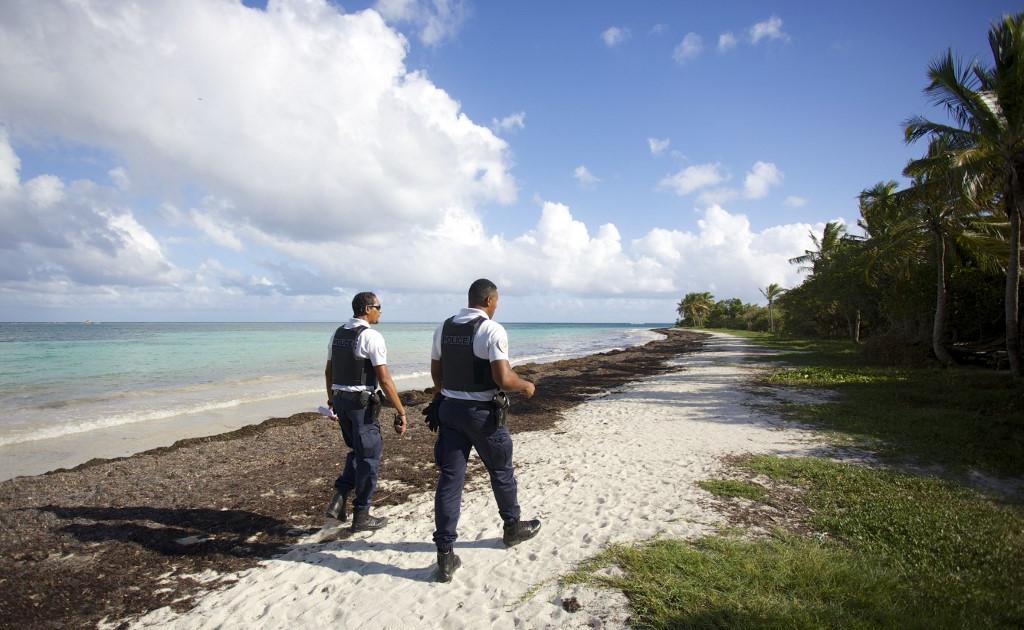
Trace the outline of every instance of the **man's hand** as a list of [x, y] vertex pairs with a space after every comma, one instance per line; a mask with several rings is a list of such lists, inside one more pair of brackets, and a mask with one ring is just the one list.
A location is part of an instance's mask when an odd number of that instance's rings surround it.
[[522, 391], [525, 397], [525, 398], [529, 399], [533, 397], [535, 393], [535, 386], [532, 382], [524, 380], [526, 387]]
[[535, 387], [533, 383], [522, 378], [511, 368], [508, 360], [494, 360], [490, 364], [492, 377], [498, 388], [506, 392], [520, 392], [524, 394], [526, 398], [531, 398], [535, 392]]
[[437, 432], [440, 425], [439, 410], [441, 402], [444, 398], [440, 393], [437, 393], [429, 404], [422, 410], [422, 414], [425, 416], [424, 420], [431, 432]]
[[394, 429], [399, 436], [403, 436], [407, 429], [407, 421], [406, 414], [402, 413], [396, 413], [394, 419]]

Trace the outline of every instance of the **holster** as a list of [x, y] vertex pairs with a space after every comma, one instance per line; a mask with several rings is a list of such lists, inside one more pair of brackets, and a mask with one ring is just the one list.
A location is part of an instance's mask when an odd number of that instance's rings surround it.
[[494, 396], [492, 401], [495, 408], [495, 413], [496, 423], [498, 427], [503, 427], [507, 425], [508, 415], [508, 411], [510, 404], [508, 396], [502, 391], [498, 391]]
[[374, 393], [364, 390], [358, 392], [358, 405], [361, 410], [367, 408], [370, 403], [370, 400], [373, 394]]
[[369, 393], [369, 397], [367, 407], [367, 413], [372, 421], [376, 423], [378, 422], [381, 410], [383, 406], [381, 392]]

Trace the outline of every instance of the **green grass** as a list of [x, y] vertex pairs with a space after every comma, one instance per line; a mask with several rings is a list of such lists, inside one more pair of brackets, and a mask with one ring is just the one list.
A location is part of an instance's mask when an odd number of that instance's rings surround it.
[[837, 399], [830, 403], [783, 406], [783, 416], [791, 420], [817, 425], [863, 443], [887, 456], [916, 458], [922, 463], [975, 468], [994, 475], [1012, 476], [1024, 475], [1024, 381], [1012, 379], [1005, 373], [969, 368], [885, 368], [865, 364], [855, 346], [847, 342], [781, 339], [758, 333], [744, 335], [757, 343], [785, 351], [802, 348], [804, 352], [782, 354], [775, 358], [786, 363], [786, 367], [772, 371], [765, 379], [771, 385], [795, 387], [825, 387], [838, 393]]
[[[797, 338], [772, 335], [771, 333], [733, 329], [708, 329], [748, 339], [759, 345], [779, 350], [781, 353], [772, 360], [799, 360], [808, 365], [831, 365], [836, 366], [861, 364], [860, 351], [858, 345], [846, 340]], [[761, 360], [757, 356], [752, 360]]]
[[[631, 627], [664, 629], [685, 628], [723, 628], [750, 629], [914, 627], [915, 619], [931, 617], [926, 609], [907, 609], [893, 575], [875, 561], [838, 546], [780, 533], [775, 539], [752, 542], [732, 537], [708, 537], [692, 543], [672, 540], [660, 541], [637, 547], [614, 546], [571, 577], [569, 581], [586, 581], [622, 590], [631, 601]], [[626, 574], [622, 577], [597, 577], [591, 571], [608, 564], [619, 566]]]
[[766, 381], [771, 384], [776, 385], [800, 387], [833, 388], [840, 385], [879, 383], [906, 380], [908, 375], [898, 370], [882, 368], [862, 368], [819, 366], [805, 366], [796, 368], [779, 369], [774, 371], [767, 377]]
[[770, 456], [754, 456], [746, 464], [753, 471], [806, 489], [803, 498], [811, 512], [811, 523], [817, 528], [830, 533], [856, 549], [890, 559], [894, 572], [914, 582], [928, 601], [943, 601], [955, 609], [973, 610], [972, 616], [984, 615], [987, 609], [1010, 612], [1024, 624], [1024, 512], [1019, 505], [1000, 505], [976, 492], [943, 480], [898, 472], [842, 464], [817, 458], [782, 458]]
[[752, 482], [736, 480], [708, 480], [706, 481], [698, 481], [697, 485], [703, 489], [717, 496], [729, 498], [738, 497], [753, 500], [761, 500], [767, 493], [766, 489], [762, 486]]
[[[656, 628], [959, 628], [1020, 627], [1024, 619], [1024, 518], [1019, 508], [996, 505], [981, 495], [943, 481], [809, 458], [752, 457], [743, 464], [751, 470], [806, 489], [801, 495], [814, 526], [834, 537], [825, 541], [778, 531], [772, 538], [751, 541], [729, 536], [713, 536], [694, 542], [662, 540], [638, 546], [614, 546], [567, 578], [568, 582], [590, 582], [622, 589], [631, 600], [634, 626]], [[596, 569], [613, 564], [625, 570], [622, 577], [597, 576]]]

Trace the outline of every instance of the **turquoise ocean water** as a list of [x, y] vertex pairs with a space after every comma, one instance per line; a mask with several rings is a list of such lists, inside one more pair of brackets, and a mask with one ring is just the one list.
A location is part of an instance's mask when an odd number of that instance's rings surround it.
[[[337, 324], [329, 323], [0, 323], [0, 447], [7, 451], [32, 443], [77, 435], [87, 441], [91, 432], [150, 422], [173, 423], [176, 417], [201, 418], [203, 413], [224, 414], [237, 407], [251, 414], [264, 401], [267, 408], [299, 396], [309, 400], [324, 390], [323, 370], [328, 342]], [[507, 324], [513, 364], [531, 361], [549, 361], [644, 343], [661, 336], [649, 330], [657, 325], [571, 324]], [[388, 343], [389, 367], [399, 388], [422, 387], [429, 372], [429, 350], [435, 324], [383, 323], [378, 326]], [[250, 422], [261, 422], [267, 415], [246, 419]]]

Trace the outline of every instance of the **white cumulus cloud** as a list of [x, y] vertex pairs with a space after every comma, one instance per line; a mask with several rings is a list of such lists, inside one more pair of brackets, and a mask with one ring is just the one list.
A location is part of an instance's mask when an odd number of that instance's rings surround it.
[[589, 171], [585, 165], [579, 165], [574, 169], [573, 176], [582, 186], [589, 186], [601, 181], [601, 179], [595, 176]]
[[[665, 177], [659, 185], [678, 194], [716, 198], [693, 231], [652, 227], [641, 238], [625, 240], [615, 224], [587, 225], [566, 204], [543, 200], [534, 226], [510, 237], [487, 229], [477, 208], [517, 198], [508, 146], [494, 131], [469, 119], [456, 100], [423, 74], [405, 68], [408, 41], [372, 9], [346, 15], [326, 0], [271, 0], [265, 12], [228, 1], [160, 0], [127, 4], [71, 2], [0, 3], [0, 229], [0, 311], [11, 314], [14, 305], [89, 309], [113, 303], [130, 315], [208, 317], [292, 313], [304, 318], [337, 316], [355, 289], [377, 287], [394, 303], [457, 305], [470, 281], [481, 276], [496, 280], [504, 294], [578, 313], [634, 313], [638, 304], [670, 306], [688, 290], [712, 290], [719, 296], [757, 300], [757, 287], [774, 281], [789, 287], [800, 277], [786, 261], [810, 246], [808, 232], [822, 227], [796, 223], [755, 231], [743, 215], [729, 213], [721, 204], [737, 192], [720, 186], [730, 177], [719, 163], [693, 165]], [[4, 124], [29, 141], [57, 139], [93, 147], [113, 157], [105, 184], [44, 174], [21, 180], [21, 163]], [[747, 176], [743, 191], [769, 190], [783, 177], [774, 164], [758, 162]], [[377, 6], [397, 22], [421, 7], [455, 7], [456, 3], [396, 3], [390, 7]], [[525, 124], [522, 111], [492, 122], [496, 128], [517, 129]], [[572, 175], [584, 185], [601, 181], [581, 163]], [[650, 138], [648, 147], [655, 154], [668, 149], [669, 139]], [[129, 199], [148, 199], [143, 209], [130, 207]], [[207, 241], [231, 251], [210, 250]]]
[[[653, 228], [642, 237], [625, 243], [616, 225], [608, 223], [593, 229], [574, 216], [566, 204], [542, 200], [540, 217], [534, 227], [515, 237], [489, 234], [477, 218], [455, 214], [439, 229], [419, 232], [412, 238], [389, 238], [373, 244], [343, 244], [335, 248], [308, 248], [299, 243], [278, 240], [274, 247], [326, 277], [347, 277], [350, 284], [369, 283], [399, 291], [442, 291], [465, 287], [478, 276], [493, 279], [506, 294], [539, 296], [554, 290], [592, 299], [621, 296], [644, 298], [678, 298], [687, 290], [705, 290], [713, 282], [723, 297], [740, 297], [751, 302], [757, 298], [757, 287], [776, 281], [789, 287], [800, 279], [797, 269], [787, 261], [810, 246], [808, 232], [822, 228], [806, 224], [775, 226], [756, 233], [745, 216], [731, 213], [717, 205], [705, 210], [696, 232]], [[382, 267], [353, 268], [345, 262], [367, 256], [389, 261]]]
[[19, 178], [20, 160], [10, 145], [7, 131], [0, 126], [0, 195], [7, 191], [14, 191], [18, 188], [19, 182]]
[[782, 31], [783, 20], [777, 16], [773, 15], [768, 19], [764, 21], [756, 23], [748, 29], [751, 43], [756, 45], [763, 40], [778, 40], [786, 42], [790, 39], [789, 35]]
[[607, 47], [614, 47], [629, 39], [631, 34], [628, 28], [612, 26], [601, 33], [601, 37]]
[[728, 31], [720, 34], [718, 41], [718, 48], [719, 52], [725, 52], [734, 48], [737, 44], [737, 39], [733, 33]]
[[117, 167], [108, 171], [108, 176], [117, 188], [123, 191], [130, 189], [131, 185], [130, 177], [127, 171], [124, 167]]
[[243, 248], [243, 244], [237, 235], [230, 228], [223, 225], [210, 215], [194, 209], [190, 211], [189, 216], [193, 224], [197, 227], [213, 242], [223, 247], [236, 251], [241, 251]]
[[492, 128], [499, 132], [516, 130], [525, 128], [525, 112], [521, 111], [504, 117], [500, 119], [492, 118]]
[[[628, 315], [642, 303], [652, 313], [671, 312], [672, 303], [689, 290], [712, 290], [717, 296], [756, 300], [758, 287], [774, 281], [790, 287], [801, 279], [787, 260], [810, 247], [808, 232], [820, 233], [821, 225], [791, 224], [754, 231], [744, 215], [733, 214], [716, 204], [706, 209], [694, 232], [653, 227], [640, 238], [625, 242], [615, 224], [588, 227], [566, 204], [542, 200], [536, 225], [515, 237], [490, 233], [475, 212], [451, 208], [435, 226], [406, 225], [357, 239], [337, 238], [317, 248], [283, 233], [269, 233], [230, 223], [231, 203], [212, 197], [185, 213], [166, 203], [159, 215], [178, 228], [191, 226], [212, 241], [232, 250], [250, 252], [249, 244], [276, 252], [273, 261], [262, 260], [257, 268], [237, 269], [208, 256], [191, 271], [172, 264], [158, 239], [119, 200], [122, 191], [85, 181], [68, 183], [47, 174], [22, 183], [16, 178], [0, 197], [0, 221], [10, 228], [0, 234], [0, 311], [16, 303], [91, 310], [113, 304], [167, 317], [169, 313], [195, 318], [197, 313], [293, 312], [325, 316], [342, 309], [354, 290], [374, 286], [399, 303], [429, 304], [447, 310], [473, 278], [484, 276], [496, 281], [515, 303], [541, 305], [560, 299], [567, 312], [585, 318], [599, 307], [604, 314]], [[0, 144], [0, 157], [17, 159], [6, 140]], [[351, 265], [352, 260], [387, 261], [376, 265]], [[714, 178], [706, 176], [692, 180], [695, 187]], [[529, 308], [506, 312], [528, 317]], [[411, 296], [441, 295], [445, 300]]]
[[651, 154], [654, 155], [659, 155], [665, 151], [670, 145], [670, 139], [668, 138], [663, 139], [653, 138], [648, 138], [647, 140]]
[[673, 58], [676, 63], [683, 64], [699, 55], [703, 48], [702, 37], [696, 33], [688, 32], [673, 51]]
[[767, 196], [770, 188], [781, 184], [784, 175], [774, 163], [758, 161], [746, 175], [744, 182], [744, 194], [747, 198], [754, 199], [758, 199]]
[[813, 225], [801, 223], [770, 227], [760, 232], [753, 230], [746, 216], [729, 212], [720, 206], [714, 205], [706, 209], [696, 232], [656, 228], [633, 243], [633, 251], [651, 257], [672, 279], [673, 287], [680, 296], [690, 291], [711, 291], [719, 299], [734, 297], [753, 302], [758, 300], [757, 288], [775, 281], [785, 287], [796, 286], [802, 279], [794, 265], [788, 264], [787, 253], [810, 244], [809, 232], [822, 230], [823, 224]]
[[659, 188], [668, 189], [681, 196], [685, 196], [699, 189], [719, 184], [727, 179], [720, 163], [708, 163], [686, 167], [674, 174], [665, 177], [659, 183]]
[[23, 182], [19, 178], [19, 161], [5, 134], [0, 133], [0, 173], [3, 187], [0, 191], [0, 223], [5, 227], [0, 234], [0, 287], [15, 289], [58, 283], [75, 283], [84, 285], [155, 286], [184, 281], [189, 275], [171, 263], [156, 239], [135, 217], [131, 210], [117, 203], [117, 190], [100, 186], [88, 180], [75, 181], [68, 184], [54, 175], [40, 175]]
[[191, 188], [233, 202], [230, 219], [255, 229], [317, 243], [339, 233], [355, 238], [373, 228], [365, 217], [388, 223], [436, 224], [447, 208], [473, 209], [482, 203], [509, 203], [517, 197], [507, 144], [490, 130], [471, 121], [453, 98], [422, 74], [404, 68], [407, 41], [372, 10], [346, 15], [325, 0], [270, 0], [265, 12], [233, 2], [153, 0], [145, 3], [4, 3], [0, 10], [0, 118], [18, 123], [20, 133], [42, 137], [55, 136], [110, 151], [132, 175], [134, 192], [146, 181]]
[[456, 37], [467, 16], [467, 9], [463, 0], [378, 0], [374, 7], [386, 20], [398, 24], [408, 24], [417, 29], [420, 41], [427, 46], [436, 46]]

